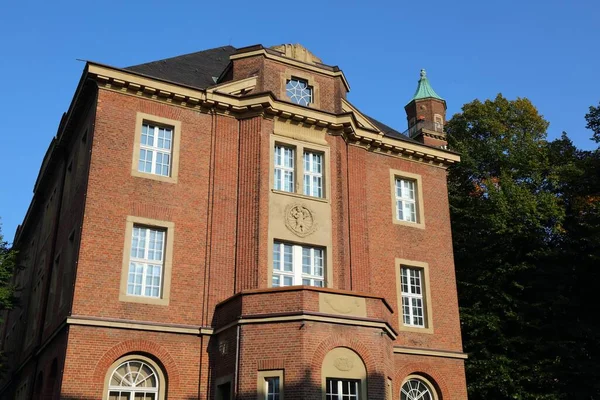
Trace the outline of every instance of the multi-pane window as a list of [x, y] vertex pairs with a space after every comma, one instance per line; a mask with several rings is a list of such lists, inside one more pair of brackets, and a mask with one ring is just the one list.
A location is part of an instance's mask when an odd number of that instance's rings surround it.
[[309, 86], [307, 81], [295, 78], [291, 78], [293, 79], [288, 80], [286, 86], [286, 93], [292, 102], [300, 105], [307, 106], [313, 101], [313, 89]]
[[401, 267], [401, 287], [402, 303], [403, 321], [404, 325], [418, 327], [425, 327], [424, 311], [423, 288], [422, 269], [417, 268]]
[[433, 400], [434, 398], [430, 389], [424, 382], [418, 379], [410, 379], [402, 385], [400, 400]]
[[417, 222], [416, 214], [416, 210], [415, 181], [401, 178], [397, 178], [395, 181], [396, 213], [396, 218], [401, 221]]
[[109, 381], [108, 396], [108, 400], [156, 400], [158, 396], [159, 382], [158, 376], [152, 367], [143, 361], [131, 360], [123, 363], [114, 370]]
[[140, 142], [140, 150], [138, 166], [138, 171], [148, 173], [164, 176], [170, 176], [171, 172], [172, 145], [173, 135], [173, 128], [152, 125], [148, 123], [143, 123], [142, 128]]
[[277, 144], [274, 149], [274, 163], [275, 167], [274, 172], [274, 189], [289, 192], [295, 192], [294, 181], [294, 148], [282, 146]]
[[280, 400], [280, 377], [265, 377], [265, 400]]
[[359, 380], [342, 379], [328, 378], [326, 380], [326, 400], [359, 400]]
[[298, 285], [303, 285], [324, 287], [325, 259], [324, 249], [315, 247], [296, 245], [280, 242], [275, 242], [273, 249], [273, 267], [272, 286], [276, 287]]
[[162, 230], [138, 225], [134, 225], [132, 231], [132, 237], [130, 257], [127, 290], [127, 295], [161, 298], [161, 293], [162, 279], [164, 260], [164, 252], [166, 231]]
[[304, 154], [304, 194], [309, 196], [318, 197], [323, 197], [323, 154], [306, 151]]

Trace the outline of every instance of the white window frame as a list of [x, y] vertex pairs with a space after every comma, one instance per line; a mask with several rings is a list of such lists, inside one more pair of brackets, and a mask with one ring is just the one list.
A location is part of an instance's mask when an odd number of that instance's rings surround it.
[[[139, 157], [138, 158], [138, 172], [167, 177], [171, 177], [173, 165], [173, 148], [175, 135], [174, 134], [175, 128], [170, 126], [166, 126], [147, 121], [143, 121], [141, 129]], [[162, 173], [157, 173], [156, 169], [157, 165], [157, 156], [160, 152], [163, 156], [167, 155], [169, 159], [168, 166], [168, 172], [166, 175]], [[163, 138], [163, 141], [169, 140], [170, 144], [169, 148], [159, 147], [158, 145], [160, 128], [166, 131], [170, 131], [170, 138], [168, 139]], [[146, 163], [145, 159], [142, 159], [142, 152], [152, 151], [151, 171], [146, 171], [146, 169], [140, 169], [140, 165], [142, 162]], [[142, 143], [141, 139], [144, 135], [143, 131], [145, 126], [147, 128], [147, 132], [153, 131], [153, 141], [152, 145]]]
[[312, 197], [323, 198], [323, 175], [324, 153], [309, 150], [305, 150], [303, 154], [304, 183], [303, 194]]
[[[112, 372], [109, 379], [108, 394], [109, 399], [113, 394], [118, 393], [119, 398], [123, 397], [123, 394], [129, 395], [129, 398], [133, 400], [137, 394], [143, 394], [145, 398], [148, 395], [153, 395], [154, 399], [158, 400], [159, 394], [160, 377], [153, 366], [143, 360], [131, 359], [133, 360], [127, 360], [117, 366]], [[121, 379], [132, 384], [129, 386], [121, 385], [115, 386], [111, 386], [112, 378], [117, 372], [117, 371], [121, 366], [126, 365], [130, 375], [132, 373], [130, 364], [139, 364], [140, 370], [144, 367], [148, 368], [151, 372], [148, 376], [139, 383], [142, 383], [151, 377], [154, 377], [156, 385], [151, 387], [137, 387], [137, 375], [134, 382], [130, 382], [127, 376], [123, 376], [118, 374]]]
[[[264, 400], [281, 400], [281, 378], [278, 376], [265, 376], [264, 379], [264, 393], [265, 395]], [[270, 385], [271, 381], [273, 384], [271, 389]]]
[[[426, 311], [423, 282], [424, 278], [423, 269], [405, 266], [401, 266], [401, 284], [402, 306], [402, 320], [404, 325], [412, 327], [422, 328], [426, 328]], [[418, 280], [418, 285], [412, 283]], [[415, 321], [420, 318], [422, 322]], [[420, 316], [418, 311], [420, 309]], [[407, 324], [407, 317], [409, 322]]]
[[[326, 378], [325, 399], [340, 400], [360, 400], [360, 394], [361, 396], [360, 387], [360, 380], [354, 379], [332, 378]], [[343, 394], [343, 389], [344, 383], [354, 384], [355, 388], [355, 394]], [[330, 393], [330, 382], [333, 382], [337, 384], [337, 394]]]
[[[398, 177], [395, 180], [396, 220], [414, 223], [418, 223], [417, 197], [417, 183], [415, 180]], [[407, 188], [404, 186], [406, 185], [410, 186]]]
[[418, 375], [409, 375], [402, 383], [400, 391], [400, 400], [421, 400], [426, 398], [425, 395], [428, 394], [428, 398], [434, 400], [438, 400], [439, 397], [431, 382], [423, 377]]
[[[303, 245], [299, 245], [275, 240], [273, 246], [273, 255], [272, 276], [271, 283], [272, 287], [278, 287], [302, 285], [321, 287], [326, 287], [326, 259], [325, 248]], [[292, 255], [292, 266], [291, 270], [285, 270], [285, 263], [286, 247], [292, 251], [287, 253]], [[304, 259], [303, 254], [306, 249], [310, 252], [308, 267], [311, 273], [304, 273]], [[285, 278], [289, 278], [291, 284], [285, 284]], [[276, 277], [279, 278], [279, 284], [274, 284]], [[319, 258], [321, 261], [321, 266], [316, 262]], [[321, 274], [317, 276], [316, 272], [320, 269]], [[276, 258], [276, 250], [278, 254]]]
[[[307, 107], [314, 102], [314, 88], [310, 85], [309, 81], [305, 79], [293, 76], [286, 81], [285, 89], [286, 95], [290, 102], [303, 106]], [[295, 100], [292, 96], [297, 96], [295, 92], [292, 94], [289, 93], [293, 90], [287, 87], [293, 82], [297, 83], [295, 85], [304, 84], [305, 86], [304, 90], [308, 95], [308, 100], [305, 105], [301, 101], [305, 96], [300, 97]], [[292, 89], [296, 91], [296, 88]]]
[[[167, 237], [167, 229], [158, 227], [154, 227], [137, 224], [134, 224], [132, 229], [131, 242], [130, 246], [132, 247], [136, 229], [145, 230], [144, 247], [144, 257], [134, 257], [132, 251], [130, 251], [129, 270], [127, 284], [127, 296], [145, 297], [154, 298], [161, 298], [163, 290], [163, 283], [165, 256]], [[150, 250], [150, 233], [153, 231], [162, 234], [162, 246], [160, 250], [161, 254], [160, 260], [150, 259], [147, 257]], [[130, 285], [131, 287], [130, 277], [132, 273], [132, 264], [141, 265], [142, 269], [141, 294], [137, 294], [130, 292]], [[157, 267], [160, 269], [158, 285], [147, 285], [148, 271], [149, 267]], [[145, 294], [147, 288], [158, 286], [158, 295], [149, 295]], [[134, 290], [137, 285], [134, 281]], [[134, 271], [134, 276], [137, 275]], [[157, 251], [157, 249], [152, 250]]]
[[[276, 190], [293, 193], [296, 191], [295, 186], [295, 164], [296, 150], [294, 147], [280, 144], [275, 144], [274, 151], [274, 189]], [[286, 166], [286, 154], [290, 155], [290, 161], [288, 164], [292, 166]], [[286, 180], [286, 176], [291, 177], [291, 182]], [[286, 182], [290, 186], [286, 188]], [[281, 163], [277, 162], [280, 157]], [[290, 153], [286, 153], [287, 150]]]

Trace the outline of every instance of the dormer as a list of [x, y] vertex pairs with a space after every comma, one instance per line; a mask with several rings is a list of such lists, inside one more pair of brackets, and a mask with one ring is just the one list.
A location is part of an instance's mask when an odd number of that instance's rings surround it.
[[257, 77], [257, 84], [252, 93], [265, 92], [271, 92], [277, 100], [295, 104], [299, 106], [334, 113], [342, 112], [342, 99], [345, 99], [349, 89], [348, 83], [342, 71], [336, 66], [331, 66], [323, 63], [321, 59], [300, 44], [284, 44], [266, 48], [260, 45], [241, 48], [230, 56], [231, 64], [230, 78], [235, 81], [251, 77]]

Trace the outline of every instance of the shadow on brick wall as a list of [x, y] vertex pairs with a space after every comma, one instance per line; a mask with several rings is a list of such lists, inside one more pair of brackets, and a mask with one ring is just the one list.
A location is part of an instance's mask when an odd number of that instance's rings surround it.
[[[309, 370], [305, 370], [304, 377], [301, 381], [294, 384], [284, 384], [283, 392], [286, 400], [320, 400], [324, 398], [321, 386], [314, 383], [312, 379], [313, 372]], [[386, 400], [385, 392], [386, 390], [386, 378], [379, 374], [370, 374], [367, 379], [367, 392], [368, 400]], [[198, 396], [194, 397], [188, 397], [182, 400], [257, 400], [258, 396], [257, 390], [240, 392], [234, 397], [217, 397], [216, 388], [214, 386], [209, 394], [202, 393]], [[96, 398], [70, 397], [61, 397], [61, 400], [101, 400]], [[165, 400], [172, 400], [175, 398], [168, 396], [168, 392]], [[41, 398], [44, 400], [55, 400], [51, 397]], [[348, 397], [343, 397], [343, 399], [355, 399]], [[359, 400], [367, 400], [360, 397]], [[342, 399], [342, 395], [338, 398]]]

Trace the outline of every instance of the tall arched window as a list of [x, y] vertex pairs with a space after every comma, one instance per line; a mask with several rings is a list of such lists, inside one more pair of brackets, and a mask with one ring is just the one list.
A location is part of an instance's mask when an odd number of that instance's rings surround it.
[[425, 378], [420, 376], [414, 375], [407, 377], [402, 385], [400, 393], [400, 400], [438, 400], [437, 394], [432, 384]]
[[158, 366], [153, 361], [146, 357], [137, 355], [131, 355], [123, 358], [114, 363], [108, 371], [106, 384], [105, 399], [112, 400], [159, 400], [164, 399], [164, 375]]

